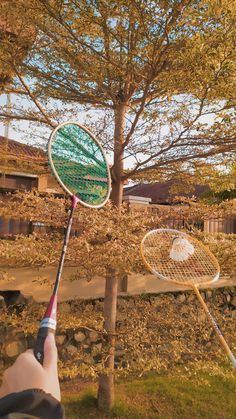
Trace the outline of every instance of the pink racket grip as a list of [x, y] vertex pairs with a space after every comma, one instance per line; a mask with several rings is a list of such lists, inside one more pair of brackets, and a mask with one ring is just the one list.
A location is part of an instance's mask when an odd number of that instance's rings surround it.
[[44, 344], [47, 336], [51, 333], [55, 334], [56, 330], [56, 326], [57, 304], [57, 297], [56, 295], [52, 295], [52, 296], [49, 303], [43, 318], [40, 324], [39, 329], [36, 340], [36, 343], [34, 349], [34, 353], [35, 357], [41, 365], [43, 365], [44, 357]]

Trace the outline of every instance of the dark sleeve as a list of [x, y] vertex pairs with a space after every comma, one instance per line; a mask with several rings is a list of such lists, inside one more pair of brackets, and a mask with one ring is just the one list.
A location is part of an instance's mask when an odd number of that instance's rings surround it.
[[30, 389], [24, 391], [10, 394], [0, 399], [0, 419], [26, 419], [30, 418], [39, 419], [65, 419], [64, 409], [60, 402], [50, 395], [39, 389]]

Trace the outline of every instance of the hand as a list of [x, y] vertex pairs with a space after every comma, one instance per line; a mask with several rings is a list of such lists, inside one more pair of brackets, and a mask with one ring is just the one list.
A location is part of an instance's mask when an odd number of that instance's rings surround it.
[[44, 344], [44, 362], [42, 366], [35, 358], [32, 350], [28, 350], [20, 355], [18, 357], [13, 365], [4, 372], [2, 384], [0, 391], [0, 397], [3, 397], [11, 393], [23, 391], [29, 389], [41, 389], [47, 393], [49, 393], [60, 402], [61, 398], [57, 369], [57, 350], [54, 336], [51, 332], [47, 337]]

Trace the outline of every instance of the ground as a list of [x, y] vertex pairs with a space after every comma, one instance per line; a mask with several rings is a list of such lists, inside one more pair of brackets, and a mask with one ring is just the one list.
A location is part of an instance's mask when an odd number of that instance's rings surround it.
[[230, 365], [220, 367], [214, 363], [206, 365], [194, 365], [179, 369], [167, 374], [150, 373], [140, 378], [128, 378], [117, 379], [116, 388], [116, 402], [113, 411], [108, 415], [99, 414], [96, 408], [96, 384], [85, 382], [79, 380], [62, 384], [63, 398], [63, 402], [65, 406], [67, 419], [107, 418], [132, 419], [155, 419], [160, 418], [203, 419], [232, 419], [236, 418], [236, 377]]

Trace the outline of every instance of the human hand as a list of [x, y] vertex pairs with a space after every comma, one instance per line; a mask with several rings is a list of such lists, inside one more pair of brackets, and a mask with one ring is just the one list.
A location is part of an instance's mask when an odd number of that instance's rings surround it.
[[47, 393], [51, 394], [56, 400], [61, 401], [60, 389], [57, 368], [57, 350], [54, 336], [51, 332], [47, 337], [44, 344], [44, 359], [43, 366], [36, 360], [32, 350], [28, 350], [18, 356], [14, 364], [4, 372], [2, 384], [0, 391], [0, 397], [3, 397], [11, 393], [24, 391], [30, 389], [40, 389]]

